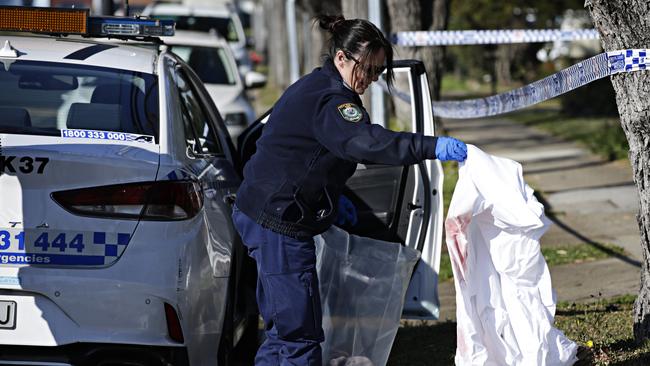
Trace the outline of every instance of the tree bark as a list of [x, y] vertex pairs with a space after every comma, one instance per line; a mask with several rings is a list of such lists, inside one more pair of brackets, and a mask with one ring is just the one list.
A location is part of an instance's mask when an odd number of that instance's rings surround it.
[[[439, 100], [442, 81], [443, 69], [443, 64], [445, 56], [445, 47], [429, 47], [421, 49], [420, 59], [423, 61], [427, 69], [427, 74], [433, 100]], [[422, 29], [435, 30], [446, 30], [448, 25], [449, 15], [449, 4], [450, 0], [420, 0], [423, 7], [422, 18]], [[430, 10], [428, 4], [432, 5]]]
[[288, 50], [288, 42], [285, 11], [285, 0], [264, 0], [265, 14], [268, 14], [268, 19], [272, 19], [275, 21], [268, 21], [268, 39], [269, 45], [268, 50], [269, 80], [276, 86], [283, 90], [290, 84]]
[[[429, 30], [443, 30], [447, 28], [449, 15], [449, 0], [387, 0], [391, 32]], [[444, 47], [405, 47], [395, 46], [395, 59], [419, 59], [425, 64], [432, 100], [439, 100], [440, 92], [444, 54]], [[407, 115], [410, 111], [402, 110], [401, 103], [397, 103], [395, 108], [398, 115]], [[396, 87], [401, 90], [407, 90], [408, 86], [401, 85], [397, 82]]]
[[[368, 0], [341, 0], [342, 15], [347, 19], [368, 19]], [[367, 110], [371, 110], [371, 102], [370, 93], [365, 93], [360, 96], [363, 104]]]
[[[640, 200], [640, 210], [636, 218], [640, 229], [643, 260], [641, 272], [641, 286], [634, 308], [634, 335], [636, 340], [640, 341], [650, 336], [650, 168], [650, 74], [647, 70], [613, 75], [611, 79], [616, 95], [616, 100], [621, 120], [621, 124], [628, 140], [630, 149], [629, 157]], [[595, 26], [599, 33], [604, 50], [609, 51], [634, 48], [650, 48], [650, 3], [646, 0], [622, 0], [618, 1], [602, 0], [587, 0], [585, 4], [592, 16]]]
[[[429, 30], [443, 30], [447, 28], [449, 15], [449, 0], [388, 0], [388, 9], [390, 21], [391, 32]], [[422, 60], [425, 65], [433, 99], [438, 100], [441, 82], [442, 68], [444, 56], [444, 47], [404, 47], [396, 46], [396, 58], [409, 59], [417, 59]]]
[[368, 2], [365, 0], [341, 0], [341, 4], [342, 14], [346, 19], [356, 19], [354, 18], [367, 19], [368, 17]]
[[304, 73], [308, 73], [322, 64], [323, 57], [327, 52], [325, 32], [321, 30], [318, 24], [313, 24], [313, 17], [320, 14], [338, 14], [342, 13], [340, 0], [332, 0], [328, 1], [316, 0], [309, 0], [307, 1], [302, 1], [301, 4], [310, 18], [309, 29], [309, 34], [306, 32], [305, 36], [309, 43], [306, 47], [308, 48], [306, 55], [306, 60], [304, 64]]

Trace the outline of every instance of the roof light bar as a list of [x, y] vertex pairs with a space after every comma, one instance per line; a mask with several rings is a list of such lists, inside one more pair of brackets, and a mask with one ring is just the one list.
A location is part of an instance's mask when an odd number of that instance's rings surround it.
[[89, 36], [117, 36], [148, 37], [173, 36], [175, 29], [175, 22], [171, 20], [164, 20], [141, 18], [107, 17], [91, 17], [89, 20]]
[[175, 31], [175, 22], [171, 20], [162, 20], [143, 18], [111, 17], [89, 17], [89, 9], [70, 9], [34, 7], [0, 6], [0, 31], [11, 31], [56, 34], [77, 34], [89, 37], [144, 38], [166, 36], [173, 36]]
[[68, 34], [87, 34], [88, 26], [89, 9], [51, 8], [28, 7], [8, 6], [0, 6], [0, 31], [13, 31], [43, 33]]

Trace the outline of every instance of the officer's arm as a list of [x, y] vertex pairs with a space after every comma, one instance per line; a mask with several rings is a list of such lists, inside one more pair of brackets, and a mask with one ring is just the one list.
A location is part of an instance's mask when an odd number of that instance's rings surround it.
[[315, 136], [319, 142], [335, 155], [340, 158], [361, 163], [373, 163], [393, 165], [404, 165], [413, 164], [426, 159], [435, 159], [436, 138], [417, 133], [399, 132], [388, 130], [378, 125], [369, 124], [367, 114], [363, 112], [361, 108], [345, 97], [336, 96], [321, 103], [320, 107], [313, 125]]

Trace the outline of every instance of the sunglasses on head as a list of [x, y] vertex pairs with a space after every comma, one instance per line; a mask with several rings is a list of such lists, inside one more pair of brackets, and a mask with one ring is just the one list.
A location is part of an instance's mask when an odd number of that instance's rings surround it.
[[[386, 67], [386, 65], [376, 66], [378, 65], [364, 65], [364, 70], [363, 70], [366, 75], [376, 76], [381, 74], [385, 71]], [[353, 61], [356, 65], [360, 65], [360, 61], [353, 57], [349, 52], [345, 51], [344, 50], [344, 54], [348, 59]]]

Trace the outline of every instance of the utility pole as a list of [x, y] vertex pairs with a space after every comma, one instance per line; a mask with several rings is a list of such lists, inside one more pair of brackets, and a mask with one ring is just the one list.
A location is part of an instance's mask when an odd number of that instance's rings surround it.
[[[374, 82], [371, 86], [371, 119], [373, 123], [386, 127], [387, 126], [386, 121], [385, 94], [382, 88]], [[382, 32], [384, 32], [381, 14], [381, 0], [368, 0], [368, 17], [369, 21], [376, 25]]]
[[286, 5], [285, 9], [287, 29], [289, 49], [290, 76], [290, 83], [293, 83], [299, 79], [300, 75], [299, 65], [298, 46], [297, 34], [296, 17], [295, 0], [286, 0]]

